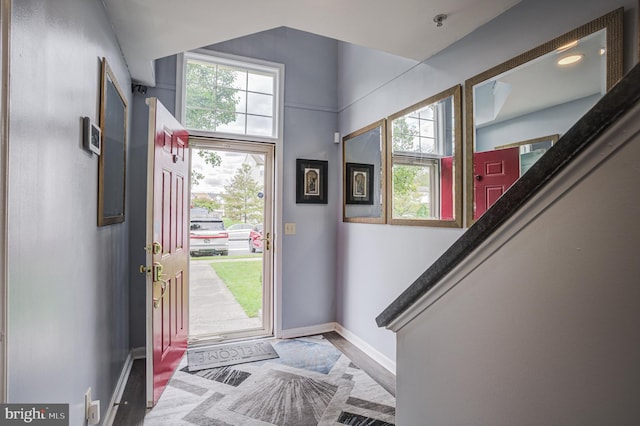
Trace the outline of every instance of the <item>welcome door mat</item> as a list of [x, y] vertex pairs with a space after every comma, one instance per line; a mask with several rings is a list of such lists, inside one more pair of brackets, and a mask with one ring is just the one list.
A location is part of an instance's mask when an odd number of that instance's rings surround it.
[[187, 353], [188, 371], [191, 372], [201, 370], [227, 366], [244, 363], [264, 360], [278, 358], [279, 356], [270, 343], [263, 341], [250, 341], [237, 343], [216, 345], [207, 347], [190, 349]]

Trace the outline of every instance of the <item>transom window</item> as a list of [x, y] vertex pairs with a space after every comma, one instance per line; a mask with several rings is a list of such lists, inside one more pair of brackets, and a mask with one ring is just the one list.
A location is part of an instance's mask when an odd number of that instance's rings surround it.
[[272, 138], [277, 138], [279, 78], [281, 69], [260, 64], [244, 62], [229, 58], [199, 53], [189, 52], [184, 54], [182, 68], [182, 118], [186, 129], [213, 132]]

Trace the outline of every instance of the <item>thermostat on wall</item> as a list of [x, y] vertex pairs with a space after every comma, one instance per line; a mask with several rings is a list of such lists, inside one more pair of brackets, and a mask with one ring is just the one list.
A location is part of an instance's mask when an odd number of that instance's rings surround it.
[[92, 123], [89, 117], [83, 117], [83, 140], [84, 148], [100, 156], [101, 150], [101, 132], [99, 127]]

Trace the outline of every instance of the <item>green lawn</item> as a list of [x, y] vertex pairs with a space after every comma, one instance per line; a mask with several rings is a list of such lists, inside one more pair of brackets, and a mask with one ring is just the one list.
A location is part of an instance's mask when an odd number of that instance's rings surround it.
[[249, 318], [258, 317], [258, 312], [262, 306], [262, 261], [226, 261], [224, 262], [212, 262], [211, 265], [217, 274], [227, 286], [243, 309]]

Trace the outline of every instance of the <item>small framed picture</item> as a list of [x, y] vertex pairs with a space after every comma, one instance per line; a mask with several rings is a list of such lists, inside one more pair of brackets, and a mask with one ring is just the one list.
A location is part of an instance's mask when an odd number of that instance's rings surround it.
[[327, 204], [327, 179], [328, 161], [316, 160], [296, 159], [296, 203], [306, 203]]
[[83, 142], [84, 148], [95, 154], [100, 155], [101, 153], [101, 133], [100, 129], [96, 124], [92, 123], [89, 117], [83, 117]]
[[373, 205], [373, 176], [374, 166], [371, 164], [346, 163], [345, 195], [346, 194], [345, 200], [346, 204], [358, 204]]

